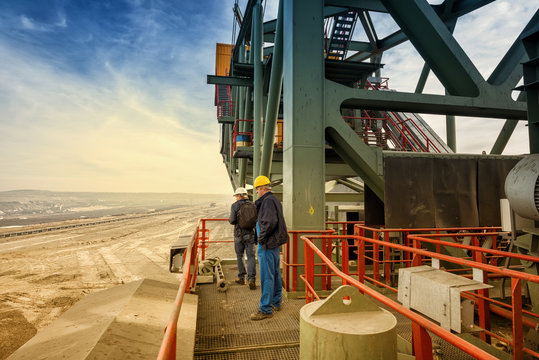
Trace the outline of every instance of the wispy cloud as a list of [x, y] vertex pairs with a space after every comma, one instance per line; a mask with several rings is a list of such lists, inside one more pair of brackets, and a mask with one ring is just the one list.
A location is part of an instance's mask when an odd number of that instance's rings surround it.
[[[57, 190], [116, 191], [167, 191], [230, 192], [230, 185], [218, 151], [218, 127], [212, 102], [213, 89], [205, 83], [205, 74], [212, 72], [214, 65], [215, 30], [223, 27], [221, 14], [207, 20], [206, 33], [190, 34], [198, 28], [186, 28], [183, 22], [194, 14], [166, 12], [159, 8], [144, 8], [147, 3], [129, 3], [130, 28], [112, 30], [108, 38], [103, 32], [109, 20], [94, 19], [95, 23], [85, 23], [82, 9], [71, 9], [73, 20], [68, 13], [56, 18], [56, 30], [44, 39], [24, 32], [18, 35], [26, 41], [17, 43], [4, 27], [0, 32], [0, 61], [5, 65], [0, 70], [0, 106], [2, 110], [0, 141], [5, 155], [1, 160], [0, 190], [19, 188], [37, 188]], [[18, 31], [37, 31], [40, 23], [26, 16], [26, 27]], [[72, 20], [85, 31], [71, 29], [74, 33], [65, 35], [61, 26], [70, 28]], [[84, 54], [83, 65], [79, 64], [77, 50]], [[213, 10], [206, 8], [210, 16]]]
[[[37, 188], [55, 190], [114, 191], [166, 191], [229, 192], [230, 184], [218, 152], [218, 126], [213, 105], [213, 88], [205, 84], [205, 75], [214, 72], [215, 42], [230, 43], [232, 26], [231, 2], [208, 0], [203, 3], [192, 1], [141, 0], [24, 2], [16, 0], [7, 0], [0, 3], [0, 92], [0, 141], [3, 155], [0, 159], [0, 190], [20, 188]], [[465, 17], [458, 22], [455, 36], [486, 78], [538, 6], [529, 1], [514, 2], [507, 0], [499, 0], [485, 8], [482, 17]], [[421, 58], [408, 43], [384, 54], [384, 75], [389, 76], [393, 87], [402, 91], [413, 91], [423, 63]], [[489, 150], [504, 121], [457, 118], [459, 152], [477, 152]], [[508, 146], [510, 153], [528, 153], [526, 128], [521, 122]], [[379, 31], [379, 37], [394, 32], [395, 23], [385, 15], [378, 19], [386, 25]], [[441, 136], [445, 133], [444, 117], [426, 116]], [[443, 93], [440, 83], [431, 75], [424, 91], [431, 93]], [[266, 20], [273, 18], [277, 11], [277, 0], [266, 4]], [[474, 45], [478, 36], [490, 39]], [[239, 0], [242, 10], [247, 1]]]

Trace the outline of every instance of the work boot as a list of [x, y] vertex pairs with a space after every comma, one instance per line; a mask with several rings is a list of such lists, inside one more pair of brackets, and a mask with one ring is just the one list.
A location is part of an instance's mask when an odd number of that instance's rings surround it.
[[256, 286], [255, 281], [249, 281], [249, 289], [252, 290], [256, 290]]
[[236, 278], [235, 281], [236, 283], [241, 285], [245, 285], [245, 280], [243, 279]]
[[272, 305], [272, 310], [275, 311], [280, 311], [282, 306], [283, 305], [277, 306]]
[[262, 320], [268, 318], [270, 318], [274, 315], [272, 314], [266, 314], [260, 311], [256, 312], [258, 313], [251, 314], [250, 319], [254, 321]]

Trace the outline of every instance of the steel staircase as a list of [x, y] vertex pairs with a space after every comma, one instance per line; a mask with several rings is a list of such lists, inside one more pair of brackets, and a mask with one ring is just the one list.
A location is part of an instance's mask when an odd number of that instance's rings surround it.
[[333, 17], [333, 26], [327, 49], [326, 55], [327, 59], [336, 60], [345, 60], [347, 49], [353, 33], [358, 16], [356, 12], [352, 11], [347, 12]]
[[222, 121], [234, 116], [234, 108], [232, 100], [231, 102], [230, 86], [226, 85], [216, 85], [216, 91], [217, 113], [217, 118]]

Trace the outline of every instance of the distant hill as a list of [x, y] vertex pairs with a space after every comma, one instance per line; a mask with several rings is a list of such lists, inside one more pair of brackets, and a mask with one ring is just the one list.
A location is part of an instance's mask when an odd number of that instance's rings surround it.
[[26, 224], [40, 222], [46, 222], [76, 218], [95, 217], [133, 213], [141, 213], [178, 207], [208, 205], [213, 204], [224, 205], [233, 201], [232, 195], [214, 194], [168, 193], [125, 193], [103, 192], [61, 192], [41, 190], [26, 190], [0, 191], [0, 226], [10, 226], [16, 224]]

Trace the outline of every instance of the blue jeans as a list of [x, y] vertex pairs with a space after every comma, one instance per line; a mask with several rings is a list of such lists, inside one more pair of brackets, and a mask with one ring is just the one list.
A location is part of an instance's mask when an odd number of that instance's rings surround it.
[[[256, 281], [256, 264], [254, 247], [254, 243], [246, 243], [235, 239], [234, 243], [235, 251], [237, 256], [238, 274], [238, 278], [244, 281], [246, 273], [248, 281]], [[244, 251], [247, 256], [247, 271], [246, 271], [244, 263], [243, 257]]]
[[260, 272], [261, 288], [260, 311], [263, 313], [268, 314], [272, 314], [272, 306], [280, 307], [282, 298], [282, 283], [279, 265], [280, 265], [280, 258], [279, 254], [280, 250], [280, 246], [276, 248], [264, 250], [262, 246], [258, 244], [258, 256]]

